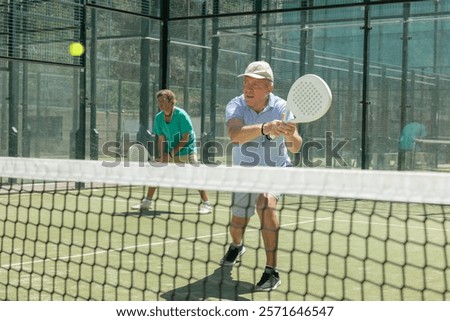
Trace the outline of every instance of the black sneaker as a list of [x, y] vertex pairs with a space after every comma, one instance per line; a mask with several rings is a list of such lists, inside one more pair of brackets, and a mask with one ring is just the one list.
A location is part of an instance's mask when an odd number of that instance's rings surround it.
[[231, 266], [235, 264], [238, 258], [244, 254], [246, 250], [244, 246], [242, 245], [238, 247], [234, 247], [230, 246], [227, 252], [220, 262], [220, 265], [225, 266]]
[[255, 291], [270, 291], [276, 289], [280, 284], [281, 286], [281, 281], [279, 275], [279, 273], [275, 271], [269, 272], [265, 271], [262, 276], [260, 281], [256, 284]]

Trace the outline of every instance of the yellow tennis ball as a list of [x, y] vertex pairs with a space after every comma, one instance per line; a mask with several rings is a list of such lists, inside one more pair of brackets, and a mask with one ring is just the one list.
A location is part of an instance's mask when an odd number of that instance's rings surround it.
[[69, 47], [69, 52], [71, 56], [77, 57], [81, 56], [84, 52], [84, 47], [81, 43], [77, 42], [72, 42]]

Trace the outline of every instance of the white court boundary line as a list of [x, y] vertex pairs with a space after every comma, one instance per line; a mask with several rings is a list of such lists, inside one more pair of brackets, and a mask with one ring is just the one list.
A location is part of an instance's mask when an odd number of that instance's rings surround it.
[[[27, 262], [16, 263], [5, 265], [0, 266], [0, 269], [7, 269], [18, 266], [22, 267], [23, 266], [32, 264], [50, 262], [54, 262], [64, 260], [69, 261], [74, 258], [85, 257], [97, 255], [107, 254], [113, 252], [118, 252], [131, 249], [135, 249], [143, 247], [148, 247], [160, 245], [164, 244], [177, 243], [181, 241], [187, 241], [199, 239], [218, 237], [224, 235], [228, 235], [228, 231], [223, 233], [219, 233], [200, 236], [196, 236], [184, 238], [180, 240], [173, 240], [135, 245], [120, 248], [116, 248], [96, 251], [89, 253], [80, 254], [55, 258], [51, 258], [27, 261]], [[282, 225], [279, 227], [284, 227], [296, 224], [304, 224], [311, 223], [317, 221], [329, 220], [332, 217], [327, 217], [329, 218], [318, 219], [292, 223]], [[259, 229], [251, 228], [246, 231], [246, 233], [259, 232]]]
[[[33, 260], [26, 262], [16, 263], [0, 266], [0, 269], [4, 269], [6, 270], [16, 266], [22, 266], [39, 263], [43, 263], [52, 261], [65, 260], [69, 261], [74, 258], [81, 257], [86, 257], [94, 255], [100, 255], [112, 252], [119, 252], [125, 250], [149, 246], [154, 246], [164, 244], [168, 244], [181, 241], [179, 239], [159, 242], [136, 245], [126, 247], [95, 251], [94, 252], [61, 257], [59, 258], [50, 258], [37, 260]], [[334, 217], [331, 216], [324, 218], [313, 219], [305, 221], [285, 224], [280, 225], [281, 228], [289, 226], [305, 224], [317, 221], [331, 220]], [[207, 235], [183, 238], [182, 240], [186, 240], [186, 241], [198, 239], [218, 237], [219, 236], [228, 235], [228, 232], [224, 233], [212, 234]], [[395, 227], [404, 227], [404, 225], [370, 222], [370, 224], [390, 226]], [[339, 220], [335, 220], [339, 222], [351, 222], [359, 224], [369, 224], [368, 222], [361, 221]], [[102, 200], [109, 197], [107, 196], [103, 196], [87, 195], [86, 197], [91, 199], [96, 198]], [[441, 229], [416, 227], [412, 226], [408, 226], [408, 228], [427, 230], [437, 230], [441, 231]], [[65, 193], [67, 194], [61, 194], [65, 197], [70, 196], [77, 198], [84, 195]], [[24, 194], [18, 193], [13, 195], [20, 197], [22, 197], [27, 194], [31, 196], [31, 191]], [[248, 229], [247, 232], [259, 232], [259, 229]], [[128, 203], [130, 200], [120, 200], [118, 201]], [[111, 200], [117, 201], [111, 196]], [[218, 209], [221, 211], [226, 211], [222, 209]], [[4, 198], [1, 194], [0, 198]], [[292, 217], [296, 215], [288, 215]], [[444, 227], [444, 231], [448, 231]], [[110, 214], [114, 216], [114, 213]]]
[[[14, 267], [19, 266], [21, 267], [26, 265], [49, 262], [64, 261], [64, 260], [69, 261], [74, 258], [85, 257], [90, 257], [88, 256], [107, 254], [113, 252], [118, 252], [131, 249], [136, 249], [142, 247], [150, 247], [164, 244], [177, 243], [181, 241], [189, 241], [198, 239], [211, 238], [226, 235], [228, 235], [228, 231], [223, 233], [219, 233], [200, 236], [188, 237], [181, 240], [172, 240], [152, 243], [148, 243], [118, 248], [96, 251], [89, 253], [80, 254], [61, 257], [27, 261], [27, 262], [16, 263], [0, 266], [0, 269], [4, 269], [7, 270]], [[316, 219], [311, 219], [304, 221], [285, 224], [280, 225], [281, 228], [294, 225], [301, 225], [321, 221], [331, 220], [332, 216], [329, 217]], [[369, 224], [397, 227], [404, 227], [404, 225], [394, 224], [388, 224], [372, 222]], [[350, 222], [358, 224], [368, 224], [367, 222], [361, 221], [339, 220], [334, 220], [340, 222]], [[408, 228], [424, 230], [436, 230], [440, 231], [442, 229], [429, 228], [425, 228], [410, 226]], [[258, 232], [261, 230], [254, 228], [246, 230], [246, 233]]]
[[[27, 262], [16, 263], [0, 266], [0, 273], [2, 268], [6, 270], [17, 266], [21, 267], [26, 265], [49, 262], [64, 261], [69, 261], [72, 259], [82, 257], [86, 257], [105, 254], [113, 252], [118, 252], [131, 249], [136, 249], [142, 247], [147, 247], [180, 242], [180, 240], [170, 240], [166, 241], [128, 246], [126, 247], [95, 251], [90, 253], [86, 253], [68, 256], [27, 261]], [[356, 221], [337, 219], [333, 221], [360, 224], [370, 224], [395, 227], [405, 227], [405, 225], [372, 222]], [[333, 216], [323, 218], [309, 219], [309, 220], [290, 223], [280, 225], [280, 228], [295, 225], [301, 225], [321, 221], [332, 220]], [[225, 235], [228, 235], [228, 231], [223, 233], [219, 233], [200, 236], [187, 237], [182, 239], [181, 241], [189, 241], [197, 239], [212, 238]], [[408, 228], [424, 230], [435, 230], [440, 231], [443, 229], [417, 227], [413, 226], [408, 226]], [[261, 229], [251, 228], [245, 231], [246, 233], [259, 232]], [[104, 199], [103, 197], [90, 195], [91, 198], [96, 197], [99, 199]], [[129, 201], [121, 200], [119, 201], [128, 203]], [[297, 215], [284, 215], [287, 216], [294, 217]], [[70, 196], [78, 197], [81, 195], [71, 195]], [[228, 212], [227, 210], [220, 209], [218, 210]], [[114, 215], [114, 213], [108, 213], [108, 215]], [[444, 228], [444, 231], [450, 231]]]

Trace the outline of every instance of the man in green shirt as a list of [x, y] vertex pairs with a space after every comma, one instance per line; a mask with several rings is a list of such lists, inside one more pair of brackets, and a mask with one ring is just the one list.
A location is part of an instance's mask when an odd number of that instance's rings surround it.
[[[175, 106], [176, 100], [175, 94], [171, 90], [165, 89], [157, 92], [156, 97], [161, 111], [155, 116], [153, 132], [158, 136], [157, 146], [159, 157], [157, 161], [162, 162], [187, 163], [196, 165], [198, 163], [196, 145], [196, 138], [191, 119], [187, 113], [179, 107]], [[141, 203], [131, 207], [132, 209], [139, 210], [147, 210], [152, 208], [152, 199], [157, 187], [149, 187], [146, 196]], [[202, 201], [198, 213], [201, 214], [207, 214], [212, 212], [212, 207], [208, 200], [207, 192], [203, 190], [199, 190], [200, 196]]]

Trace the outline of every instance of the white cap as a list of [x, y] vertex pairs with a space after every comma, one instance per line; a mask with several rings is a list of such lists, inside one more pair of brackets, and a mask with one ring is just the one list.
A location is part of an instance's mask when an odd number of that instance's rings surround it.
[[273, 82], [274, 80], [273, 72], [270, 66], [267, 62], [263, 61], [255, 61], [251, 63], [247, 66], [247, 67], [244, 74], [239, 75], [238, 77], [246, 76], [258, 79], [268, 79]]

